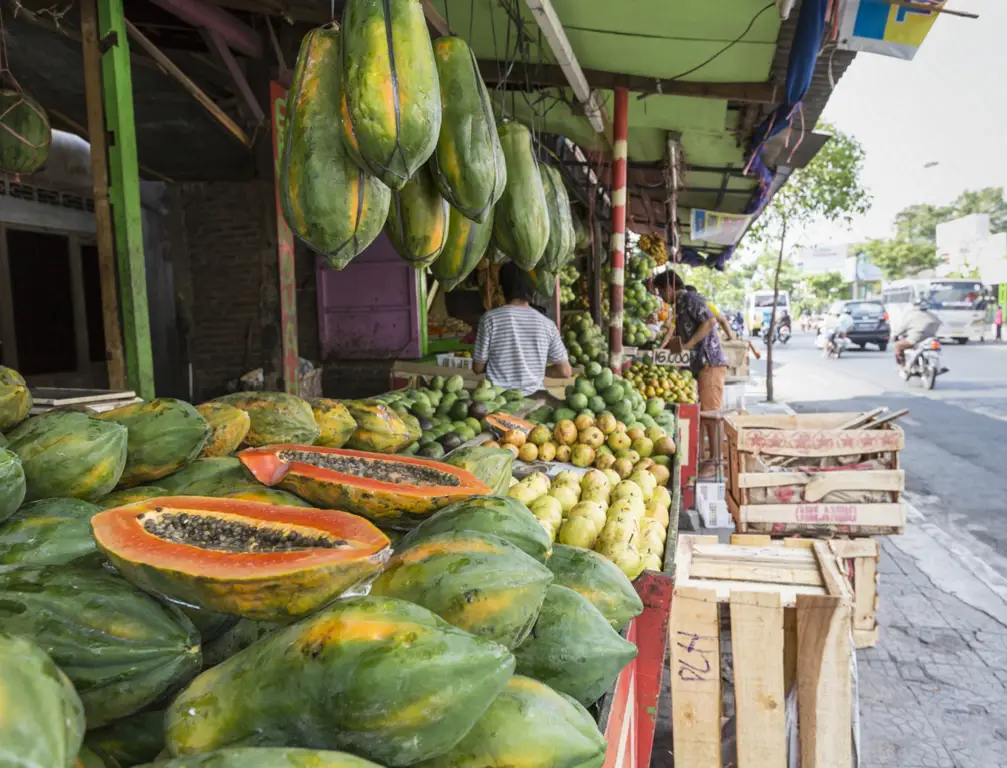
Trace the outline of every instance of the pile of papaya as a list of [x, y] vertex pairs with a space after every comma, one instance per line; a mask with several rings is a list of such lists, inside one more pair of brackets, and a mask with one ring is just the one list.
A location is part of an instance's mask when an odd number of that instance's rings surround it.
[[486, 253], [492, 236], [501, 252], [532, 274], [548, 295], [554, 291], [555, 276], [572, 256], [578, 240], [569, 198], [559, 170], [539, 163], [530, 130], [516, 121], [497, 121], [473, 51], [461, 37], [443, 37], [431, 42], [420, 0], [348, 0], [340, 24], [313, 29], [302, 40], [290, 91], [280, 181], [281, 208], [293, 233], [340, 270], [384, 232], [400, 256], [418, 270], [428, 269], [447, 291], [471, 275]]
[[[516, 765], [580, 768], [604, 765], [607, 745], [590, 710], [638, 650], [619, 633], [644, 608], [630, 580], [600, 554], [556, 544], [522, 501], [504, 495], [511, 482], [511, 452], [478, 446], [454, 451], [443, 461], [357, 449], [416, 441], [407, 416], [382, 401], [308, 401], [282, 393], [240, 392], [196, 406], [166, 397], [98, 413], [56, 410], [33, 416], [30, 391], [16, 371], [0, 367], [0, 697], [19, 706], [0, 709], [0, 744], [14, 765], [36, 768], [412, 766], [501, 768]], [[426, 388], [445, 392], [447, 380]]]

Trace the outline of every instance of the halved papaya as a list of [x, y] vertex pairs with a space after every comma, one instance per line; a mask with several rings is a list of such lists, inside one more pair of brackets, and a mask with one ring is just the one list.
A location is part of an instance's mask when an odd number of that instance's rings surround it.
[[349, 510], [388, 527], [411, 529], [443, 506], [467, 497], [490, 494], [493, 490], [468, 471], [444, 463], [422, 458], [313, 446], [286, 444], [244, 450], [238, 457], [260, 482], [270, 486], [279, 485], [318, 506]]
[[512, 415], [501, 412], [487, 415], [486, 421], [492, 431], [501, 435], [509, 431], [515, 430], [519, 430], [527, 433], [534, 429], [536, 425]]
[[244, 500], [186, 496], [156, 498], [101, 512], [90, 521], [95, 542], [125, 578], [141, 589], [198, 607], [259, 620], [278, 620], [305, 615], [325, 604], [379, 568], [388, 555], [389, 539], [364, 519], [345, 512], [294, 507]]

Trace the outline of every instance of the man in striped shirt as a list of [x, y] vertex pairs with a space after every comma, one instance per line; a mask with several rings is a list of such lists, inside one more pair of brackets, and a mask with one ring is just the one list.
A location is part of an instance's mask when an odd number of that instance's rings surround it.
[[534, 288], [528, 275], [512, 262], [507, 262], [500, 269], [500, 285], [507, 304], [488, 312], [480, 319], [473, 355], [473, 369], [475, 373], [485, 373], [493, 385], [516, 390], [528, 395], [543, 389], [545, 374], [564, 378], [573, 375], [567, 353], [555, 324], [529, 305], [534, 296]]

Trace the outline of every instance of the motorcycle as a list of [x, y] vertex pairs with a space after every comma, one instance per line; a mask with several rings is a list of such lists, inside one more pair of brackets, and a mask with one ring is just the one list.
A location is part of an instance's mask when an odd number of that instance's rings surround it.
[[834, 337], [830, 340], [828, 332], [824, 332], [821, 328], [818, 331], [816, 339], [816, 346], [822, 347], [823, 355], [826, 359], [830, 358], [839, 359], [844, 351], [850, 346], [850, 342], [848, 338], [845, 334], [836, 333]]
[[[791, 329], [789, 325], [775, 326], [773, 338], [774, 343], [780, 342], [778, 343], [786, 344], [791, 339]], [[769, 333], [768, 325], [762, 329], [762, 339], [764, 343], [768, 343]]]
[[900, 375], [906, 382], [915, 377], [919, 377], [927, 390], [933, 390], [937, 376], [947, 373], [949, 369], [941, 365], [941, 344], [937, 338], [931, 336], [905, 352], [905, 360], [900, 370]]

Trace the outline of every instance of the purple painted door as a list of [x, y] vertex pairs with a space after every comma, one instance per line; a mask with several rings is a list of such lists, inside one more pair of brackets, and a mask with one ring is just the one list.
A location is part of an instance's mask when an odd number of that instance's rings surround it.
[[417, 281], [420, 274], [400, 258], [383, 232], [369, 247], [341, 271], [332, 270], [320, 256], [316, 264], [319, 321], [322, 354], [325, 359], [407, 359], [420, 357], [420, 337]]

